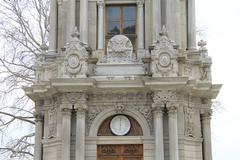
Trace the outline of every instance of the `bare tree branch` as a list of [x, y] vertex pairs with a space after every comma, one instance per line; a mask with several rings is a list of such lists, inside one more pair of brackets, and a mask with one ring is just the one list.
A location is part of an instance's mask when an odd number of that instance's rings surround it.
[[[41, 44], [48, 44], [49, 22], [49, 0], [1, 0], [0, 11], [0, 90], [0, 153], [5, 157], [10, 160], [20, 159], [24, 160], [33, 158], [33, 152], [34, 134], [28, 132], [33, 132], [35, 123], [34, 120], [34, 108], [33, 104], [29, 98], [25, 96], [21, 88], [33, 84], [35, 78], [34, 67], [36, 59], [41, 52]], [[17, 135], [11, 132], [20, 124], [23, 126], [23, 131]]]

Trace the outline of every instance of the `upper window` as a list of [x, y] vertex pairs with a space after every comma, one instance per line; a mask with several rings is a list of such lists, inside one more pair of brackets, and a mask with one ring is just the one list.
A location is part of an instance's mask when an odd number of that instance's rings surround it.
[[107, 31], [106, 40], [107, 43], [109, 39], [115, 35], [122, 34], [127, 36], [131, 41], [133, 45], [134, 46], [135, 46], [136, 32], [136, 6], [134, 5], [119, 5], [121, 6], [114, 5], [110, 5], [112, 6], [107, 6], [107, 10], [106, 14], [107, 14], [106, 22], [107, 28], [106, 26]]

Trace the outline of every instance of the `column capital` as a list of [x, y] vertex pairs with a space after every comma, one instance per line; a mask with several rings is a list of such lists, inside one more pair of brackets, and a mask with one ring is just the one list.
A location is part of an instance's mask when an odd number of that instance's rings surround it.
[[38, 122], [42, 122], [43, 120], [43, 115], [40, 113], [34, 113], [35, 120], [36, 124]]
[[209, 109], [204, 111], [203, 112], [201, 115], [201, 119], [204, 120], [211, 120], [212, 112], [212, 111], [213, 110]]
[[98, 6], [100, 7], [104, 7], [105, 5], [104, 1], [102, 0], [98, 0], [97, 3]]
[[88, 108], [87, 104], [82, 104], [74, 106], [77, 112], [77, 114], [85, 114]]
[[84, 92], [67, 92], [69, 93], [64, 93], [62, 96], [62, 104], [69, 104], [74, 105], [80, 103], [84, 103], [86, 102], [88, 97], [86, 93]]
[[165, 105], [170, 102], [176, 101], [177, 98], [176, 93], [175, 91], [165, 90], [167, 91], [157, 91], [153, 93], [153, 102], [157, 104], [163, 104]]
[[68, 108], [61, 108], [61, 112], [64, 114], [69, 115], [71, 115], [72, 109]]
[[152, 105], [152, 109], [153, 113], [163, 113], [164, 111], [164, 104], [162, 103], [153, 103]]
[[158, 106], [151, 108], [153, 109], [153, 113], [158, 114], [163, 114], [164, 112], [164, 107]]
[[138, 0], [137, 2], [137, 6], [140, 8], [142, 8], [144, 4], [144, 1], [142, 0]]
[[168, 114], [176, 114], [177, 112], [177, 107], [175, 106], [171, 106], [167, 108], [168, 110]]

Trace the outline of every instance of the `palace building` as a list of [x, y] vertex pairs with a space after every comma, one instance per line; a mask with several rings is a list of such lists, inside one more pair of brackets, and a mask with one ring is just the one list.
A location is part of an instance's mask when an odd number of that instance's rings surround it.
[[35, 65], [36, 80], [32, 86], [23, 88], [27, 95], [35, 102], [36, 118], [35, 151], [34, 160], [212, 160], [210, 119], [211, 121], [211, 100], [216, 98], [221, 87], [217, 84], [212, 84], [211, 77], [211, 69], [212, 61], [208, 54], [205, 41], [201, 41], [196, 44], [195, 11], [195, 0], [50, 0], [50, 27], [49, 46], [43, 45]]

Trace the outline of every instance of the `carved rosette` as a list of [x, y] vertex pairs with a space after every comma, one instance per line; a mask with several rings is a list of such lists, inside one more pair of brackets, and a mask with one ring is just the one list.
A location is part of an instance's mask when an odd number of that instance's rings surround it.
[[70, 76], [71, 77], [86, 77], [88, 72], [88, 62], [89, 54], [87, 50], [86, 49], [87, 46], [80, 42], [79, 38], [79, 34], [77, 30], [76, 29], [72, 35], [72, 38], [70, 42], [67, 44], [65, 54], [66, 55], [65, 62], [66, 71]]
[[109, 40], [107, 47], [107, 62], [110, 63], [124, 63], [132, 61], [132, 57], [133, 47], [131, 42], [126, 36], [122, 35], [117, 35], [113, 37]]
[[152, 59], [151, 68], [152, 76], [155, 77], [162, 77], [173, 76], [177, 76], [178, 68], [177, 66], [176, 53], [177, 55], [176, 51], [173, 46], [175, 44], [170, 40], [168, 39], [167, 34], [166, 28], [164, 27], [161, 32], [160, 35], [160, 36], [155, 45], [151, 55], [151, 61]]
[[115, 105], [116, 114], [117, 112], [119, 114], [124, 112], [125, 108], [124, 104], [118, 103]]

